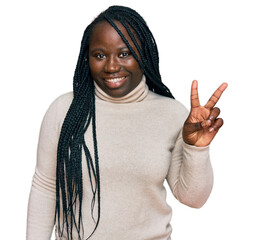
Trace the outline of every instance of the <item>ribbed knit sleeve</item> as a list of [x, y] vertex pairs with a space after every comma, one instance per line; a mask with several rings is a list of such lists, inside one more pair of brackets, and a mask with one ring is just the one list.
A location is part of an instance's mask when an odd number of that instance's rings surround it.
[[197, 147], [186, 144], [183, 140], [181, 131], [176, 141], [175, 146], [172, 152], [172, 156], [171, 163], [168, 174], [167, 180], [174, 196], [182, 203], [191, 207], [198, 208], [204, 205], [208, 198], [211, 192], [213, 184], [213, 174], [212, 167], [210, 162], [209, 153], [209, 146], [205, 147]]
[[[66, 112], [65, 108], [67, 108], [69, 104], [65, 104], [66, 100], [66, 95], [65, 97], [61, 97], [54, 101], [44, 116], [40, 131], [37, 153], [37, 162], [35, 172], [33, 178], [28, 207], [27, 224], [27, 229], [26, 240], [45, 240], [50, 239], [54, 224], [56, 193], [56, 171], [57, 147], [61, 124], [62, 121]], [[67, 106], [63, 109], [60, 105]]]

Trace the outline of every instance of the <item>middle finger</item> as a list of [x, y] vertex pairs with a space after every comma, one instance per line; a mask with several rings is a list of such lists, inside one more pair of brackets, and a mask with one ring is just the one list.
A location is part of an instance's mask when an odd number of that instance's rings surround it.
[[213, 108], [218, 101], [221, 96], [223, 92], [227, 87], [228, 86], [227, 83], [224, 83], [220, 85], [220, 86], [214, 93], [209, 100], [205, 106], [205, 107], [210, 109]]

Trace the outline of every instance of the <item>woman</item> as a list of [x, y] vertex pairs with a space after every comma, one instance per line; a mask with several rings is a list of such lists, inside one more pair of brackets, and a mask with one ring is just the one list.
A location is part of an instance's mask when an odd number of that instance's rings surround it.
[[27, 231], [27, 239], [49, 239], [54, 225], [56, 223], [56, 239], [171, 239], [171, 209], [166, 202], [166, 192], [162, 182], [167, 180], [172, 192], [179, 201], [189, 206], [199, 208], [205, 203], [212, 189], [213, 175], [209, 157], [209, 145], [224, 122], [218, 117], [220, 110], [214, 107], [227, 85], [223, 84], [217, 89], [205, 106], [201, 106], [198, 98], [197, 81], [193, 81], [191, 92], [191, 109], [190, 113], [173, 97], [169, 89], [162, 83], [159, 71], [159, 59], [156, 43], [146, 23], [138, 13], [130, 8], [119, 6], [112, 6], [98, 16], [85, 30], [74, 77], [73, 92], [60, 96], [49, 108], [43, 120], [38, 147], [38, 158], [29, 201]]

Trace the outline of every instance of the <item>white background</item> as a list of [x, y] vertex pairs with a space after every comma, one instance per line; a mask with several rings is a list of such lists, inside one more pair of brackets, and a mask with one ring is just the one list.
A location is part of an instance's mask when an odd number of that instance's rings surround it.
[[173, 230], [173, 240], [212, 240], [216, 239], [243, 240], [252, 239], [253, 189], [252, 139], [253, 135], [252, 127], [253, 39], [253, 9], [251, 1], [216, 0], [208, 1], [199, 0], [155, 1], [114, 1], [106, 0], [82, 1], [46, 0], [42, 1], [14, 0], [0, 2], [0, 22], [1, 26], [0, 49], [0, 69], [1, 89], [0, 98], [1, 115], [0, 122], [1, 160], [0, 173], [1, 195], [0, 199], [1, 239], [25, 239], [27, 206], [31, 182], [36, 162], [36, 150], [40, 125], [44, 114], [50, 103], [61, 94], [72, 90], [72, 79], [79, 51], [83, 30], [100, 12], [112, 4], [126, 5], [136, 9], [146, 20], [157, 41], [160, 54], [161, 70], [163, 80], [177, 99], [189, 108], [190, 85], [193, 78], [198, 80], [201, 103], [204, 105], [215, 89], [224, 81], [230, 84], [218, 104], [225, 123], [211, 146], [211, 155], [215, 178], [213, 191], [207, 203], [200, 209], [191, 209], [176, 201], [168, 188], [168, 202], [173, 208], [172, 226]]

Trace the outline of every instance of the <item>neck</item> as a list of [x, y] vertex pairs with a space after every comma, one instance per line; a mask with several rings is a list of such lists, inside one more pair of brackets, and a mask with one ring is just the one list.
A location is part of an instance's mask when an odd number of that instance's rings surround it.
[[97, 82], [94, 82], [95, 88], [95, 93], [96, 97], [104, 101], [115, 103], [126, 103], [139, 102], [145, 99], [148, 94], [149, 90], [147, 85], [146, 84], [146, 79], [144, 75], [143, 76], [141, 82], [138, 84], [136, 88], [126, 95], [122, 97], [118, 98], [113, 97], [104, 92], [96, 83]]

